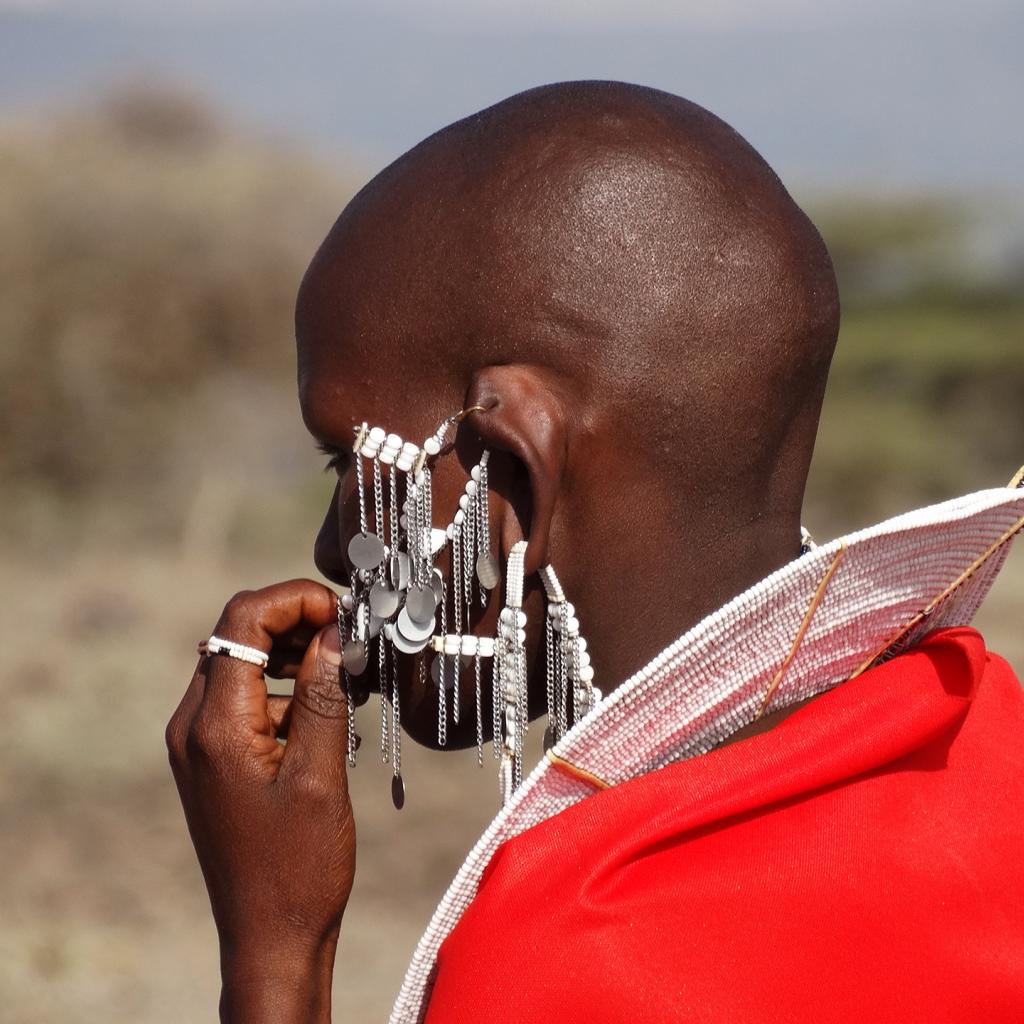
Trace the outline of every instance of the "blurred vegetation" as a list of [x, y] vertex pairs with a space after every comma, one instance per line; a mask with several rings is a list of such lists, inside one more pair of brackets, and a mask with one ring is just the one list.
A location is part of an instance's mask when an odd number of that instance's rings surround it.
[[[352, 191], [353, 176], [316, 163], [295, 149], [237, 134], [199, 100], [177, 93], [137, 90], [116, 92], [91, 109], [0, 129], [0, 330], [1, 430], [15, 441], [0, 448], [6, 538], [74, 546], [83, 534], [207, 545], [272, 543], [323, 488], [314, 483], [312, 458], [295, 459], [302, 434], [293, 397], [292, 306], [299, 278], [314, 248]], [[1024, 458], [1024, 268], [1020, 212], [941, 196], [819, 201], [810, 205], [834, 256], [843, 294], [844, 320], [810, 491], [809, 516], [819, 533], [830, 534], [920, 502], [1003, 481]], [[244, 498], [256, 481], [262, 497], [257, 504]]]
[[1019, 207], [942, 196], [826, 203], [811, 211], [834, 256], [843, 302], [843, 321], [814, 463], [809, 500], [811, 514], [831, 525], [830, 533], [923, 503], [982, 487], [1004, 484], [1024, 459], [1024, 337], [1024, 221]]
[[291, 461], [275, 444], [270, 421], [295, 420], [292, 310], [298, 282], [313, 251], [351, 192], [350, 177], [281, 145], [237, 135], [199, 100], [174, 92], [129, 90], [114, 93], [96, 107], [39, 122], [7, 124], [0, 132], [0, 314], [1, 431], [10, 441], [0, 448], [0, 480], [5, 491], [6, 534], [75, 544], [86, 530], [171, 539], [200, 516], [211, 479], [271, 473]]

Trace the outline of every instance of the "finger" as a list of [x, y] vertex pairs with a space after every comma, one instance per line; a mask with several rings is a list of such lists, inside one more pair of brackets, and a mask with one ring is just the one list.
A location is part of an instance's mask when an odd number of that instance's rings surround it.
[[285, 695], [270, 694], [267, 699], [268, 715], [276, 737], [281, 738], [287, 738], [290, 724], [290, 718], [291, 696]]
[[294, 629], [275, 637], [269, 656], [269, 662], [263, 673], [267, 676], [280, 679], [285, 678], [294, 679], [307, 649], [320, 627], [311, 624], [303, 623]]
[[[311, 580], [296, 580], [271, 586], [255, 592], [243, 592], [234, 596], [225, 607], [215, 629], [215, 635], [270, 653], [275, 638], [304, 624], [320, 629], [337, 619], [336, 595], [328, 588]], [[263, 671], [260, 667], [237, 659], [218, 655], [209, 659], [205, 690], [200, 711], [217, 715], [238, 714], [264, 719], [266, 729], [271, 728], [266, 713], [266, 690]]]
[[347, 746], [347, 700], [341, 680], [341, 665], [342, 657], [337, 627], [331, 626], [321, 631], [311, 644], [296, 678], [290, 712], [288, 744], [281, 770], [310, 773], [333, 782], [342, 782], [345, 777], [345, 761]]
[[[290, 713], [292, 697], [288, 695], [269, 694], [267, 699], [269, 716], [277, 739], [287, 739], [290, 725]], [[361, 736], [357, 733], [354, 738], [356, 751], [361, 748]]]
[[185, 693], [167, 725], [165, 732], [165, 739], [172, 766], [176, 772], [187, 764], [186, 746], [188, 733], [195, 715], [201, 703], [205, 687], [207, 658], [203, 657], [199, 661]]

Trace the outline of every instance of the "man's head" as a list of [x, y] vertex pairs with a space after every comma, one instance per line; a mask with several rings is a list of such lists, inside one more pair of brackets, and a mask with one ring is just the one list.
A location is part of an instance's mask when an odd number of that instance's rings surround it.
[[[424, 438], [450, 412], [479, 402], [488, 407], [463, 424], [457, 453], [435, 475], [437, 522], [449, 521], [470, 465], [483, 447], [492, 448], [492, 512], [499, 557], [522, 535], [529, 539], [527, 572], [551, 561], [578, 609], [602, 687], [607, 690], [718, 603], [796, 553], [801, 499], [839, 317], [831, 260], [818, 234], [759, 155], [721, 120], [689, 102], [664, 93], [616, 83], [568, 83], [523, 93], [444, 129], [385, 169], [352, 199], [306, 272], [297, 307], [300, 394], [306, 423], [319, 440], [345, 450], [355, 424], [367, 419], [409, 438]], [[356, 529], [349, 473], [318, 540], [317, 563], [328, 576], [345, 580], [344, 544]]]

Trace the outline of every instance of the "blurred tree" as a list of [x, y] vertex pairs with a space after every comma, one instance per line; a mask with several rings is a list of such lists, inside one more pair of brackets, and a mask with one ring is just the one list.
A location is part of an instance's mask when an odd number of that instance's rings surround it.
[[56, 117], [47, 123], [6, 125], [0, 139], [0, 329], [1, 431], [16, 442], [0, 446], [0, 477], [10, 497], [13, 488], [46, 492], [63, 501], [82, 502], [111, 490], [137, 504], [124, 510], [125, 523], [174, 521], [175, 503], [162, 479], [179, 483], [177, 437], [183, 422], [219, 403], [208, 382], [219, 379], [230, 395], [267, 380], [284, 390], [293, 378], [292, 313], [295, 293], [307, 260], [352, 191], [345, 176], [283, 146], [238, 134], [195, 98], [178, 92], [121, 88], [95, 107]]

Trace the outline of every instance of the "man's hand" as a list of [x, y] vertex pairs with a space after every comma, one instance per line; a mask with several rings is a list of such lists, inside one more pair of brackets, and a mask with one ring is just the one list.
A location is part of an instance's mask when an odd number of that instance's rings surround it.
[[271, 657], [268, 673], [295, 677], [294, 698], [269, 697], [261, 668], [223, 655], [202, 658], [166, 733], [171, 764], [196, 852], [205, 878], [220, 939], [223, 986], [220, 1016], [233, 1022], [330, 1020], [330, 982], [341, 919], [351, 890], [355, 857], [355, 833], [345, 771], [347, 704], [340, 678], [341, 653], [336, 623], [336, 597], [329, 589], [311, 581], [293, 581], [234, 596], [225, 608], [213, 634], [266, 651]]

